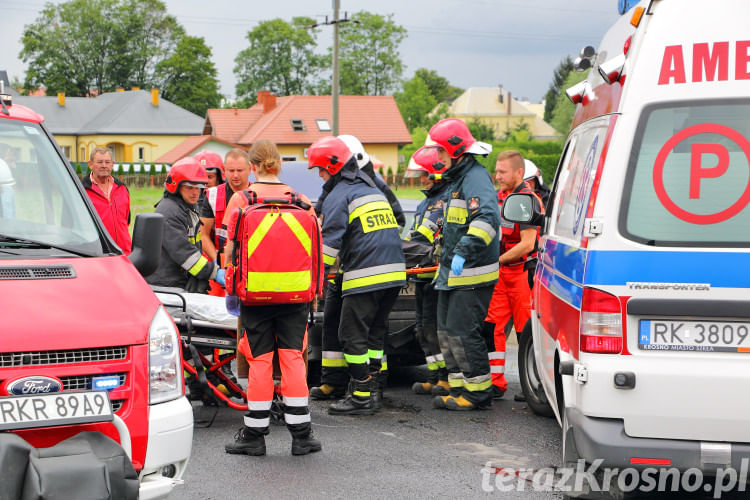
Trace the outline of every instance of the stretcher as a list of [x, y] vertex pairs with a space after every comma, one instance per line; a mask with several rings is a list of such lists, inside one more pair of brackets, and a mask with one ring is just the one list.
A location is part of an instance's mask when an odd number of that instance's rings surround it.
[[[236, 359], [236, 341], [238, 318], [227, 313], [224, 298], [201, 294], [189, 293], [177, 288], [151, 286], [153, 290], [175, 323], [180, 333], [182, 348], [182, 369], [195, 377], [204, 396], [207, 395], [206, 404], [217, 407], [222, 404], [239, 411], [247, 411], [248, 407], [243, 389], [234, 378], [227, 375], [222, 369]], [[205, 426], [210, 426], [216, 415], [215, 411]]]

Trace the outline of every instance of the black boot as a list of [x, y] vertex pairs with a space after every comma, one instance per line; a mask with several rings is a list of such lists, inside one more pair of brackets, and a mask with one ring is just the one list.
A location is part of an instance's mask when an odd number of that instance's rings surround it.
[[231, 454], [244, 454], [252, 456], [262, 456], [266, 454], [266, 448], [264, 435], [268, 434], [268, 428], [262, 429], [257, 429], [244, 426], [234, 435], [235, 439], [234, 443], [225, 444], [225, 452]]
[[344, 396], [346, 391], [346, 388], [342, 386], [335, 386], [330, 384], [324, 383], [317, 387], [310, 388], [310, 397], [315, 400], [319, 400], [338, 399]]
[[371, 393], [371, 389], [373, 382], [373, 377], [368, 377], [364, 380], [351, 380], [350, 387], [345, 398], [332, 404], [329, 408], [328, 413], [332, 415], [371, 415], [375, 412]]
[[312, 431], [311, 425], [309, 422], [302, 424], [287, 425], [288, 428], [292, 436], [292, 444], [291, 451], [292, 455], [304, 455], [314, 452], [321, 451], [322, 447], [320, 441], [315, 438]]

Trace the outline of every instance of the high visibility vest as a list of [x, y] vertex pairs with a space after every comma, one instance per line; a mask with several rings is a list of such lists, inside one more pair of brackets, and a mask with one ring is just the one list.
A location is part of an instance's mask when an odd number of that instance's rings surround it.
[[250, 204], [238, 210], [236, 219], [230, 222], [231, 237], [233, 242], [233, 252], [229, 259], [226, 288], [229, 293], [238, 297], [244, 305], [303, 303], [312, 301], [316, 293], [321, 293], [323, 281], [322, 240], [317, 219], [307, 211], [306, 203], [295, 193], [290, 190], [285, 197], [261, 198], [253, 191], [242, 191]]

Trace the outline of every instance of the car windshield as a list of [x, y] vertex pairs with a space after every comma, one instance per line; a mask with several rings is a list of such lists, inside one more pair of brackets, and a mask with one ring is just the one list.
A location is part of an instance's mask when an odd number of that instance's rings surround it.
[[750, 103], [745, 100], [739, 102], [717, 102], [654, 106], [645, 110], [638, 128], [639, 134], [634, 145], [626, 183], [620, 227], [622, 233], [631, 239], [655, 246], [750, 246], [750, 141], [750, 123], [747, 118], [750, 111]]
[[74, 253], [93, 255], [103, 253], [99, 232], [81, 194], [76, 188], [75, 181], [42, 128], [34, 123], [9, 119], [0, 119], [0, 248], [18, 247], [57, 247], [70, 250]]

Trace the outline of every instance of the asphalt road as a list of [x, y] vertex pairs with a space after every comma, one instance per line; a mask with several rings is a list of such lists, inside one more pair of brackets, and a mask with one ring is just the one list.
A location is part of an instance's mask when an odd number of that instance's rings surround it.
[[[272, 426], [270, 435], [266, 437], [267, 455], [263, 457], [228, 455], [223, 449], [225, 443], [231, 441], [242, 421], [242, 413], [222, 407], [211, 427], [195, 429], [191, 459], [182, 485], [176, 488], [171, 497], [180, 500], [232, 499], [241, 497], [266, 498], [416, 498], [463, 498], [492, 495], [504, 498], [561, 498], [560, 493], [529, 491], [498, 492], [495, 486], [496, 474], [490, 468], [541, 468], [558, 465], [560, 454], [560, 431], [556, 420], [534, 416], [524, 403], [513, 402], [513, 394], [520, 391], [513, 347], [509, 355], [509, 391], [503, 400], [495, 401], [491, 409], [482, 411], [454, 412], [432, 409], [430, 396], [415, 396], [410, 389], [411, 383], [422, 373], [418, 369], [399, 370], [392, 375], [383, 410], [371, 417], [331, 417], [327, 413], [328, 402], [311, 401], [313, 429], [323, 446], [322, 452], [296, 458], [290, 454], [291, 438], [284, 426]], [[210, 410], [196, 406], [196, 416], [203, 417]]]

